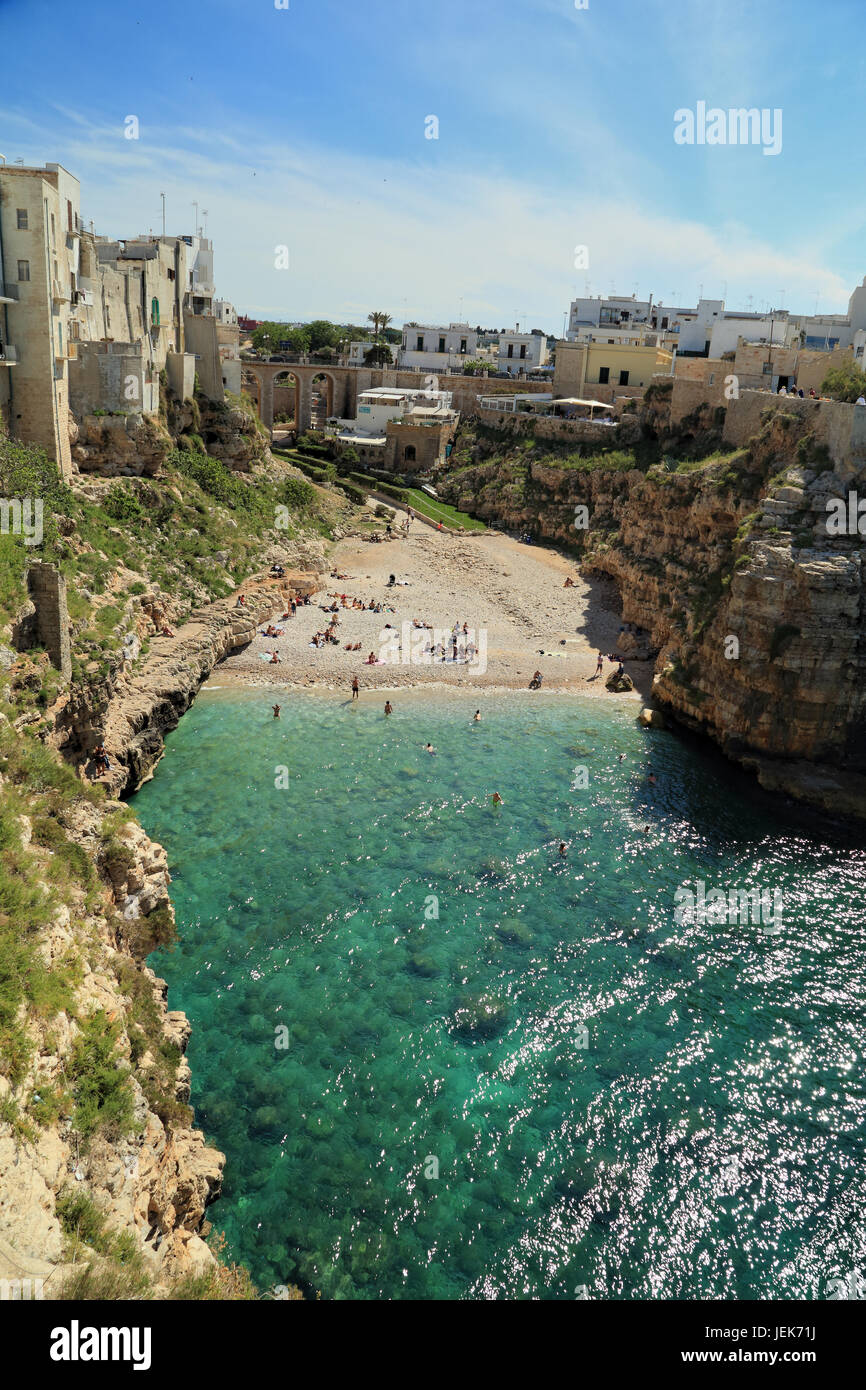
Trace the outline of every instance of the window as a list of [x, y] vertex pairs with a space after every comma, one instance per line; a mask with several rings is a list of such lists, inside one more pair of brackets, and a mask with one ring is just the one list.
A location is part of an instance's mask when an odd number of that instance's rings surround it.
[[465, 354], [467, 350], [467, 338], [461, 338], [460, 343], [460, 353]]
[[28, 210], [19, 208], [17, 210], [17, 228], [20, 230], [24, 230], [28, 229]]
[[151, 302], [151, 326], [158, 327], [160, 323], [160, 308], [158, 298], [154, 297]]
[[619, 376], [619, 386], [627, 386], [629, 383], [629, 371], [625, 370], [626, 371], [620, 371]]
[[661, 324], [662, 330], [667, 329], [669, 322], [668, 317], [664, 316], [662, 319]]
[[522, 344], [520, 347], [520, 351], [519, 355], [521, 359], [525, 359], [526, 355], [526, 345]]
[[30, 265], [29, 260], [18, 260], [18, 282], [30, 282]]
[[509, 342], [507, 349], [507, 358], [513, 358], [514, 354], [514, 344]]
[[52, 246], [56, 240], [56, 234], [55, 217], [53, 213], [51, 213], [51, 236]]
[[416, 351], [423, 352], [424, 348], [424, 344], [423, 335], [417, 335]]
[[404, 449], [403, 458], [405, 462], [416, 461], [416, 447], [408, 444]]
[[603, 367], [599, 369], [599, 384], [607, 384], [609, 381], [609, 375], [610, 369], [607, 367]]
[[170, 281], [174, 281], [176, 277], [175, 276], [175, 271], [171, 268], [167, 268], [167, 276]]
[[439, 336], [439, 342], [438, 351], [441, 353], [445, 353], [446, 349], [446, 340], [444, 336]]

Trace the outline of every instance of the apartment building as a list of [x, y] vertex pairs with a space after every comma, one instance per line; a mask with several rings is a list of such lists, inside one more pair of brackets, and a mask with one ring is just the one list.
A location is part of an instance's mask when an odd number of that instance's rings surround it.
[[546, 366], [549, 357], [546, 334], [538, 333], [522, 333], [516, 332], [500, 334], [497, 355], [497, 370], [513, 376]]
[[463, 362], [476, 356], [478, 332], [465, 323], [453, 323], [447, 326], [418, 324], [413, 322], [403, 325], [398, 364], [401, 368], [413, 368], [434, 373], [446, 374], [453, 370], [461, 370]]

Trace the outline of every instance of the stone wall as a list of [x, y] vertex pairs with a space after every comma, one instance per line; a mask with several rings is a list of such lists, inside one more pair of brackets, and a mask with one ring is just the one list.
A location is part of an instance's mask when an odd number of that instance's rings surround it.
[[723, 435], [724, 442], [734, 447], [742, 447], [763, 428], [764, 416], [783, 414], [793, 416], [808, 427], [816, 444], [826, 446], [834, 464], [843, 468], [866, 459], [866, 408], [835, 401], [821, 401], [746, 389], [741, 392], [739, 398], [728, 403]]
[[479, 422], [488, 427], [499, 429], [513, 436], [552, 439], [574, 439], [575, 443], [582, 442], [610, 444], [611, 427], [584, 420], [570, 420], [558, 417], [539, 416], [528, 412], [503, 412], [478, 408], [475, 414]]
[[217, 342], [216, 321], [212, 316], [196, 315], [184, 311], [184, 330], [187, 349], [196, 356], [196, 370], [203, 393], [211, 400], [220, 401], [224, 399], [221, 365]]
[[195, 356], [191, 353], [168, 353], [166, 360], [166, 370], [169, 387], [179, 401], [192, 399], [195, 386]]
[[97, 411], [122, 414], [133, 413], [156, 415], [159, 409], [159, 379], [151, 373], [142, 344], [97, 342], [87, 343], [78, 343], [76, 358], [69, 363], [69, 396], [70, 408], [78, 421]]
[[67, 680], [71, 678], [72, 669], [65, 579], [53, 566], [40, 562], [34, 562], [29, 566], [27, 575], [28, 589], [35, 610], [33, 622], [37, 640], [47, 651], [53, 664]]
[[[677, 424], [703, 405], [726, 407], [729, 403], [724, 394], [726, 376], [730, 374], [732, 363], [723, 363], [728, 370], [708, 374], [706, 379], [675, 378], [671, 393], [670, 416], [670, 424]], [[715, 378], [710, 382], [710, 376]]]

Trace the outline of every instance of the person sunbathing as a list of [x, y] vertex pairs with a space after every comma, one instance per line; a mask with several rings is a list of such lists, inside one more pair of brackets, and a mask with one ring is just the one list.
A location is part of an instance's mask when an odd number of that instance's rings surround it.
[[376, 659], [375, 655], [373, 651], [371, 651], [367, 659], [365, 664], [376, 664]]

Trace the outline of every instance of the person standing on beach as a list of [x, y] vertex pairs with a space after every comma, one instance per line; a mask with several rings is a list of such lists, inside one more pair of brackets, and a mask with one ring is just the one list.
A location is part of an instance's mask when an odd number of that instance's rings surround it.
[[357, 676], [354, 676], [352, 680], [352, 700], [358, 699], [359, 695], [359, 684]]

